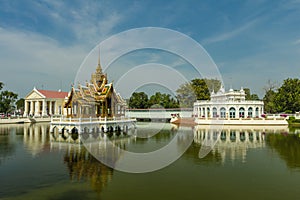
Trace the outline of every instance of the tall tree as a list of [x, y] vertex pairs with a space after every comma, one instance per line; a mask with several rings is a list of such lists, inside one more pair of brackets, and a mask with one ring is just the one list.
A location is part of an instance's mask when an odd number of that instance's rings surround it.
[[129, 107], [132, 108], [143, 109], [148, 108], [148, 95], [146, 93], [142, 92], [134, 92], [131, 96], [129, 100]]
[[193, 84], [189, 83], [191, 82], [180, 85], [179, 87], [176, 91], [176, 96], [179, 102], [181, 108], [182, 107], [187, 107], [185, 108], [193, 107], [193, 103], [197, 100], [196, 93], [195, 95], [194, 90], [192, 85]]
[[215, 91], [216, 92], [220, 90], [221, 86], [221, 81], [217, 79], [207, 79], [205, 78], [204, 80], [209, 90], [209, 92]]
[[156, 92], [155, 94], [150, 97], [149, 102], [149, 106], [151, 107], [155, 106], [154, 107], [173, 108], [178, 108], [179, 106], [177, 101], [173, 98], [172, 98], [170, 94], [161, 94], [160, 92]]
[[219, 91], [219, 90], [221, 86], [221, 81], [216, 79], [193, 79], [191, 82], [180, 85], [178, 89], [176, 90], [177, 96], [176, 96], [179, 101], [181, 107], [192, 107], [194, 102], [198, 99], [199, 100], [209, 100], [210, 98], [210, 92], [215, 91], [215, 92]]
[[24, 110], [24, 106], [25, 102], [24, 98], [19, 98], [21, 99], [17, 100], [15, 104], [16, 104], [18, 110], [19, 109]]
[[279, 112], [293, 113], [300, 110], [300, 80], [296, 78], [293, 79], [289, 78], [285, 80], [284, 81], [283, 85], [279, 88], [277, 93], [274, 99], [277, 109]]
[[209, 100], [210, 98], [210, 93], [207, 85], [205, 79], [193, 79], [191, 82], [193, 89], [193, 90], [195, 93], [198, 100]]
[[18, 95], [10, 91], [5, 90], [7, 91], [2, 91], [0, 95], [0, 112], [8, 113], [13, 111], [15, 109], [14, 104], [15, 100], [17, 99]]

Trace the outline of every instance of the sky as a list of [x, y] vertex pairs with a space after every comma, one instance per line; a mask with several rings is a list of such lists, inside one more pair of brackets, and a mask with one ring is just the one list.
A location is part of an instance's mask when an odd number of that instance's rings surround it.
[[[269, 80], [276, 82], [280, 85], [285, 78], [299, 78], [300, 70], [300, 0], [235, 0], [220, 1], [214, 0], [184, 0], [163, 1], [159, 0], [129, 1], [125, 0], [119, 1], [74, 0], [66, 1], [44, 0], [32, 0], [22, 1], [0, 0], [0, 82], [4, 83], [6, 89], [16, 92], [21, 97], [25, 97], [33, 88], [69, 91], [82, 64], [91, 51], [101, 42], [116, 34], [132, 29], [146, 27], [159, 27], [181, 32], [201, 44], [217, 66], [227, 90], [231, 87], [237, 90], [241, 87], [250, 88], [252, 93], [256, 93], [262, 98], [264, 94], [264, 88]], [[143, 51], [129, 53], [126, 59], [122, 57], [113, 64], [108, 72], [108, 77], [114, 81], [118, 78], [121, 70], [114, 66], [122, 66], [126, 65], [134, 67], [136, 63], [161, 62], [165, 65], [176, 66], [181, 69], [180, 73], [187, 73], [186, 79], [190, 79], [198, 77], [183, 59], [179, 58], [175, 59], [174, 55], [156, 50], [145, 50]], [[119, 92], [127, 99], [129, 94], [124, 90]], [[95, 59], [94, 69], [98, 61]]]

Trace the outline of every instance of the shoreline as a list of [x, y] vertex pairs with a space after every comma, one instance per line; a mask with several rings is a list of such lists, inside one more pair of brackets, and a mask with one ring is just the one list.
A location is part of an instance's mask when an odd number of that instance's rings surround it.
[[27, 118], [21, 117], [19, 118], [8, 118], [0, 119], [0, 125], [11, 124], [17, 124], [32, 123], [49, 122], [51, 121], [51, 118], [50, 117], [44, 118]]

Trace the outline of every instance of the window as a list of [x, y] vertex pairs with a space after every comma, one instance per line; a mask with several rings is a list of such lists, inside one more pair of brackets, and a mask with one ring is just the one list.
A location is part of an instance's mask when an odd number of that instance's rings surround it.
[[231, 107], [229, 111], [229, 117], [231, 118], [235, 118], [235, 110], [236, 112], [235, 108]]
[[223, 106], [220, 110], [221, 119], [222, 118], [226, 118], [226, 110]]
[[248, 117], [251, 118], [253, 117], [253, 108], [251, 107], [249, 108], [248, 109]]
[[240, 109], [239, 107], [239, 116], [240, 118], [244, 118], [245, 116], [245, 110], [242, 106]]
[[218, 117], [217, 112], [217, 108], [215, 106], [213, 109], [213, 118], [214, 118]]

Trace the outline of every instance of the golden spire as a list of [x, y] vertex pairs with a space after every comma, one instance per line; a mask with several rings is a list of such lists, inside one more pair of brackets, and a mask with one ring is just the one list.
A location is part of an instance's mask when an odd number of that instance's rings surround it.
[[102, 75], [102, 68], [100, 62], [100, 48], [99, 46], [98, 53], [98, 64], [96, 70], [97, 73], [101, 73]]

